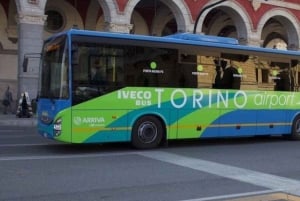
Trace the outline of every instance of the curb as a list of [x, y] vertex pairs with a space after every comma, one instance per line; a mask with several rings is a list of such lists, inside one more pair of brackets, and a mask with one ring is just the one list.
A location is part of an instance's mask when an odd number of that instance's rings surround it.
[[5, 126], [11, 126], [28, 127], [35, 127], [37, 124], [37, 119], [36, 117], [30, 118], [19, 118], [14, 115], [1, 115], [0, 120], [0, 125]]

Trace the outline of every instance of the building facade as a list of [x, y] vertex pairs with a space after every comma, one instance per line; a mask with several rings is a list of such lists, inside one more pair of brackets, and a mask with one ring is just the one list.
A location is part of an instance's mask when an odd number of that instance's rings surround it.
[[[228, 0], [211, 7], [209, 5], [219, 2], [219, 0], [0, 0], [0, 94], [4, 94], [5, 90], [9, 85], [15, 99], [24, 91], [28, 91], [31, 98], [36, 97], [39, 77], [39, 54], [44, 39], [55, 33], [75, 27], [80, 29], [119, 32], [148, 35], [162, 36], [178, 32], [194, 32], [201, 34], [213, 35], [237, 38], [241, 44], [298, 50], [300, 41], [300, 4], [298, 0]], [[25, 69], [23, 65], [24, 57], [31, 59], [31, 65]], [[261, 82], [262, 78], [257, 78], [256, 82]], [[200, 17], [198, 23], [194, 22]], [[257, 75], [262, 76], [261, 71]]]

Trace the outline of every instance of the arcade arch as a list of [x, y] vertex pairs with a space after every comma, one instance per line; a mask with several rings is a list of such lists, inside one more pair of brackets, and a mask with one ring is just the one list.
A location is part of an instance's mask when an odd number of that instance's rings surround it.
[[6, 16], [6, 12], [2, 5], [0, 3], [0, 52], [1, 50], [1, 49], [6, 50], [12, 50], [17, 48], [17, 26], [15, 18], [12, 16], [16, 15], [17, 11], [16, 10], [16, 6], [14, 2], [10, 2], [9, 7], [9, 11], [7, 15]]
[[245, 10], [241, 9], [241, 6], [234, 2], [225, 2], [216, 7], [208, 10], [203, 13], [203, 18], [201, 16], [197, 26], [197, 30], [201, 30], [201, 32], [210, 35], [215, 35], [227, 37], [233, 37], [239, 40], [241, 44], [248, 44], [248, 37], [251, 33], [252, 24], [251, 19], [248, 15]]
[[[192, 26], [192, 22], [189, 11], [184, 3], [180, 1], [158, 0], [133, 0], [128, 3], [125, 9], [125, 19], [127, 18], [134, 22], [135, 20], [131, 18], [134, 17], [134, 11], [138, 12], [144, 19], [148, 26], [149, 32], [152, 35], [161, 35], [167, 31], [167, 30], [171, 30], [171, 32], [186, 31], [190, 31]], [[143, 16], [143, 13], [148, 14], [147, 17]], [[153, 18], [149, 18], [150, 15]], [[175, 19], [175, 25], [173, 19]], [[151, 10], [151, 12], [148, 11]]]
[[[100, 18], [103, 19], [103, 10], [101, 4], [97, 1], [99, 0], [91, 0], [89, 5], [88, 8], [86, 16], [85, 25], [85, 29], [90, 30], [103, 30], [104, 28], [104, 20], [100, 21]], [[99, 29], [98, 27], [100, 26], [101, 28]], [[109, 16], [109, 14], [105, 15], [108, 16]], [[98, 24], [100, 23], [101, 25]], [[106, 12], [108, 12], [107, 10]]]
[[130, 32], [131, 34], [135, 34], [150, 35], [149, 29], [147, 23], [143, 17], [139, 12], [135, 11], [133, 11], [131, 22], [131, 23], [133, 26]]
[[[194, 23], [191, 12], [188, 7], [194, 4], [189, 4], [184, 0], [135, 0], [121, 1], [125, 7], [120, 10], [116, 0], [86, 0], [80, 2], [86, 2], [86, 8], [75, 6], [78, 1], [64, 0], [42, 0], [36, 1], [14, 0], [0, 0], [0, 57], [5, 54], [6, 59], [8, 54], [11, 58], [8, 62], [0, 64], [6, 68], [6, 63], [10, 66], [19, 66], [20, 72], [23, 55], [29, 51], [39, 51], [41, 38], [45, 38], [54, 33], [43, 29], [43, 20], [47, 17], [43, 14], [48, 10], [55, 10], [60, 12], [64, 18], [64, 23], [63, 30], [69, 29], [75, 25], [81, 29], [115, 31], [149, 35], [164, 35], [176, 32], [192, 32], [194, 27]], [[269, 46], [278, 42], [282, 43], [286, 43], [289, 49], [299, 49], [299, 44], [300, 30], [298, 16], [293, 16], [300, 9], [291, 7], [292, 3], [288, 6], [282, 5], [277, 7], [271, 1], [270, 3], [274, 8], [265, 13], [260, 20], [257, 27], [253, 26], [250, 16], [247, 12], [243, 1], [226, 1], [208, 10], [203, 13], [197, 26], [197, 33], [201, 32], [207, 34], [239, 38], [240, 43], [245, 44]], [[26, 80], [22, 83], [32, 86], [36, 83], [29, 79], [35, 80], [37, 76], [35, 69], [31, 72], [21, 72], [19, 76], [16, 72], [13, 79], [16, 82], [20, 82], [20, 78]], [[139, 5], [143, 5], [150, 4], [158, 4], [155, 15], [146, 16], [138, 10]], [[32, 43], [30, 38], [26, 38], [30, 33], [32, 26], [45, 35], [41, 36], [36, 30], [37, 39]], [[18, 44], [22, 40], [27, 44], [21, 43], [19, 48]], [[211, 3], [217, 1], [207, 1], [207, 5]], [[21, 34], [16, 31], [21, 27]], [[296, 9], [292, 13], [290, 9]], [[136, 25], [132, 29], [132, 24]], [[19, 56], [19, 61], [15, 58]], [[2, 73], [7, 75], [6, 71]]]
[[260, 35], [263, 42], [263, 46], [268, 47], [276, 45], [276, 41], [280, 43], [286, 43], [287, 49], [292, 49], [299, 50], [299, 21], [291, 13], [286, 10], [281, 9], [277, 8], [271, 10], [264, 14], [260, 21], [258, 25], [257, 32]]

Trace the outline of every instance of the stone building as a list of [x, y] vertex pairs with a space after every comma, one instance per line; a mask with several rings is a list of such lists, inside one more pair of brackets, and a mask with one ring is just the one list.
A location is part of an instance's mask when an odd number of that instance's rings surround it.
[[[219, 2], [218, 0], [0, 0], [0, 93], [1, 95], [9, 84], [15, 98], [23, 91], [28, 91], [32, 99], [36, 96], [39, 76], [38, 59], [43, 40], [52, 34], [75, 27], [80, 29], [106, 31], [123, 32], [133, 34], [139, 34], [161, 36], [179, 32], [195, 32], [199, 34], [205, 34], [237, 38], [241, 44], [268, 47], [299, 50], [300, 32], [300, 5], [299, 0], [228, 0], [211, 7], [209, 5]], [[255, 81], [260, 84], [263, 78], [263, 69], [259, 69]], [[31, 60], [31, 65], [25, 69], [22, 64], [25, 56]], [[200, 12], [202, 12], [196, 27], [195, 23]]]

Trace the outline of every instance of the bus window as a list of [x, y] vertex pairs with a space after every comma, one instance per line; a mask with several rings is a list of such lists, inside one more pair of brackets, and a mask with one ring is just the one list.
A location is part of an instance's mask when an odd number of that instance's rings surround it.
[[126, 49], [125, 64], [124, 68], [126, 76], [126, 81], [125, 85], [129, 86], [150, 87], [179, 87], [180, 83], [179, 78], [184, 72], [180, 69], [183, 69], [182, 66], [177, 63], [178, 58], [178, 54], [176, 50], [172, 49], [161, 48], [147, 47], [143, 47], [127, 46]]
[[279, 91], [289, 91], [290, 89], [289, 77], [287, 72], [283, 71], [281, 71], [277, 76], [275, 80], [275, 86], [274, 90]]
[[50, 41], [44, 44], [42, 59], [42, 67], [40, 81], [39, 97], [43, 98], [58, 99], [69, 99], [69, 94], [68, 92], [69, 88], [69, 78], [68, 76], [69, 68], [66, 37], [62, 36]]
[[239, 73], [238, 67], [236, 67], [232, 61], [228, 61], [222, 58], [223, 59], [216, 59], [214, 60], [215, 66], [216, 74], [214, 82], [213, 88], [226, 89], [240, 89], [241, 83], [241, 78], [242, 76], [240, 71]]
[[229, 65], [223, 71], [223, 75], [221, 81], [221, 87], [224, 89], [240, 89], [241, 82], [241, 78], [235, 66]]
[[274, 90], [277, 91], [293, 91], [294, 89], [294, 75], [291, 67], [294, 67], [291, 65], [293, 65], [292, 63], [282, 62], [271, 62], [270, 65], [272, 69], [273, 78], [274, 82]]
[[102, 83], [103, 85], [106, 80], [106, 69], [104, 64], [101, 64], [99, 60], [94, 61], [96, 62], [91, 62], [93, 66], [91, 66], [90, 71], [90, 75], [91, 83], [98, 85]]
[[103, 95], [107, 93], [123, 86], [124, 78], [124, 64], [124, 59], [123, 48], [116, 46], [110, 46], [104, 45], [100, 46], [96, 44], [88, 43], [77, 43], [78, 50], [76, 53], [76, 57], [78, 57], [78, 63], [73, 63], [73, 104], [77, 104], [90, 99]]

